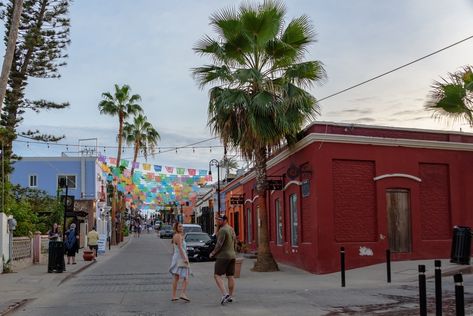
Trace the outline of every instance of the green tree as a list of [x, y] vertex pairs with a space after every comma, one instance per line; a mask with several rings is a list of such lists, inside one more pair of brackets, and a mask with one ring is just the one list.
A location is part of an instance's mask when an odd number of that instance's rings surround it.
[[[23, 119], [22, 115], [27, 110], [38, 112], [42, 110], [55, 109], [60, 109], [68, 107], [69, 103], [59, 103], [43, 100], [30, 100], [25, 98], [25, 90], [29, 78], [59, 78], [59, 68], [64, 65], [67, 57], [65, 51], [70, 42], [69, 35], [70, 22], [68, 16], [71, 0], [24, 0], [17, 41], [10, 72], [6, 94], [4, 110], [1, 117], [1, 125], [7, 129], [4, 147], [7, 167], [6, 174], [11, 172], [9, 161], [12, 156], [12, 143], [16, 136], [16, 129]], [[14, 6], [15, 0], [6, 0], [6, 5], [0, 15], [5, 22], [5, 42], [7, 46], [8, 34], [12, 26]], [[42, 134], [38, 130], [24, 133], [35, 140], [56, 141], [64, 137]]]
[[454, 121], [460, 121], [467, 122], [473, 128], [473, 117], [472, 113], [473, 107], [473, 68], [470, 66], [466, 66], [457, 72], [448, 74], [448, 77], [434, 83], [426, 104], [426, 109], [433, 112], [433, 116], [439, 119], [445, 118]]
[[134, 167], [140, 150], [142, 151], [145, 159], [147, 159], [148, 155], [151, 154], [153, 155], [157, 145], [158, 140], [160, 140], [160, 135], [150, 122], [148, 121], [146, 116], [140, 114], [135, 116], [132, 123], [125, 122], [123, 131], [123, 135], [125, 142], [129, 145], [133, 145], [134, 147], [133, 161], [131, 171], [132, 177], [134, 172]]
[[259, 208], [261, 224], [258, 247], [258, 255], [253, 271], [274, 271], [278, 269], [269, 248], [267, 213], [266, 204], [266, 164], [269, 150], [280, 146], [285, 139], [289, 141], [295, 140], [304, 123], [318, 114], [316, 99], [305, 89], [325, 78], [325, 72], [320, 61], [302, 61], [309, 45], [315, 42], [315, 32], [307, 16], [303, 15], [285, 24], [284, 18], [286, 10], [282, 3], [274, 1], [264, 1], [261, 5], [243, 4], [237, 9], [231, 8], [222, 10], [212, 15], [209, 22], [217, 32], [216, 39], [206, 35], [194, 48], [196, 53], [210, 57], [213, 64], [192, 69], [194, 77], [202, 88], [208, 85], [213, 85], [209, 92], [208, 123], [212, 131], [220, 137], [224, 145], [239, 150], [243, 157], [255, 162], [257, 204]]
[[113, 95], [109, 92], [102, 93], [102, 102], [101, 100], [98, 106], [101, 115], [102, 114], [118, 117], [118, 133], [117, 138], [118, 142], [117, 159], [117, 166], [120, 165], [122, 149], [123, 131], [124, 122], [131, 116], [134, 116], [142, 112], [142, 107], [137, 103], [141, 101], [141, 97], [137, 94], [131, 95], [131, 89], [128, 85], [124, 85], [121, 87], [115, 84], [115, 91]]
[[[123, 137], [123, 130], [124, 122], [130, 117], [142, 113], [142, 109], [138, 102], [141, 101], [141, 97], [137, 94], [131, 95], [131, 89], [128, 85], [124, 85], [121, 87], [115, 84], [115, 91], [113, 95], [109, 92], [102, 93], [102, 99], [98, 106], [100, 113], [118, 117], [118, 133], [117, 138], [118, 142], [117, 159], [118, 168], [121, 164], [122, 143]], [[116, 202], [117, 190], [114, 186], [112, 204], [112, 219], [115, 219], [116, 213]], [[117, 238], [115, 229], [112, 229], [111, 243], [115, 245], [117, 242]]]

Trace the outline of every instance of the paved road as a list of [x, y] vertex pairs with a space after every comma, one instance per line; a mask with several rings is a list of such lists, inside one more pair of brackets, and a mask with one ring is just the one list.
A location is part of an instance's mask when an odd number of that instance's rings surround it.
[[[237, 280], [236, 301], [221, 307], [219, 303], [220, 295], [215, 286], [212, 275], [213, 262], [192, 264], [193, 275], [189, 290], [190, 303], [170, 301], [171, 278], [168, 271], [172, 248], [169, 239], [161, 240], [154, 234], [144, 234], [141, 238], [131, 238], [127, 245], [113, 256], [99, 258], [98, 262], [79, 274], [40, 296], [35, 300], [16, 311], [13, 315], [92, 315], [96, 316], [125, 315], [272, 315], [418, 315], [417, 298], [417, 281], [412, 281], [392, 284], [388, 285], [382, 281], [362, 282], [357, 285], [348, 283], [346, 288], [340, 288], [338, 274], [318, 276], [281, 264], [281, 272], [269, 273], [256, 273], [249, 270], [252, 265], [252, 260], [245, 259], [241, 278]], [[453, 310], [452, 291], [453, 285], [449, 278], [444, 278], [446, 293], [445, 315], [450, 315]], [[469, 312], [473, 311], [471, 307], [473, 300], [472, 279], [468, 276], [466, 280], [467, 303], [470, 307]], [[428, 287], [430, 300], [429, 306], [433, 307], [433, 281], [429, 281]], [[347, 273], [348, 280], [363, 272], [354, 270]], [[364, 279], [375, 278], [375, 273], [362, 274]]]

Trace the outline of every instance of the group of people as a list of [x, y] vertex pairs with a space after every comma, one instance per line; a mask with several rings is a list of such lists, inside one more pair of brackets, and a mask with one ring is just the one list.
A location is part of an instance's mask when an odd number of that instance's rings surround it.
[[[233, 228], [229, 225], [227, 216], [223, 215], [217, 218], [217, 240], [216, 245], [210, 256], [216, 259], [214, 267], [214, 277], [216, 284], [222, 295], [220, 302], [223, 305], [228, 302], [232, 302], [235, 288], [235, 268], [237, 239]], [[173, 248], [173, 254], [169, 271], [173, 275], [172, 290], [172, 296], [171, 301], [177, 301], [180, 299], [187, 302], [191, 302], [186, 292], [189, 282], [189, 276], [191, 272], [185, 239], [183, 225], [177, 221], [173, 227], [175, 233], [172, 240]], [[177, 295], [177, 288], [180, 279], [182, 279], [180, 295]], [[224, 282], [223, 275], [226, 275], [228, 290]]]
[[[65, 255], [67, 256], [67, 264], [76, 264], [75, 256], [79, 251], [79, 233], [76, 228], [76, 224], [72, 223], [69, 228], [65, 233], [64, 242]], [[90, 250], [94, 252], [95, 258], [98, 254], [98, 245], [99, 235], [94, 227], [87, 235], [88, 246]], [[49, 240], [54, 241], [58, 241], [61, 237], [58, 224], [54, 223], [52, 228], [48, 233]]]

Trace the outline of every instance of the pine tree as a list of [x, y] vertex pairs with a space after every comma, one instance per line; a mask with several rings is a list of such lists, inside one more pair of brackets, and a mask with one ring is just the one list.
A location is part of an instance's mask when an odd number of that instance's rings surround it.
[[[59, 78], [59, 68], [65, 65], [67, 55], [65, 51], [70, 42], [69, 36], [70, 30], [70, 20], [68, 16], [71, 0], [25, 0], [19, 28], [19, 32], [8, 83], [8, 87], [5, 98], [5, 105], [1, 117], [1, 124], [4, 129], [3, 133], [4, 145], [4, 155], [6, 162], [6, 173], [11, 172], [9, 161], [12, 157], [12, 143], [17, 134], [16, 129], [23, 120], [22, 116], [26, 110], [38, 111], [52, 109], [62, 109], [68, 107], [69, 103], [57, 103], [45, 100], [30, 100], [25, 98], [25, 90], [29, 78]], [[13, 13], [14, 0], [4, 0], [5, 7], [1, 13], [1, 17], [5, 22], [5, 43], [7, 41]], [[42, 134], [38, 130], [24, 133], [29, 137], [34, 139], [53, 142], [61, 139], [65, 136], [57, 136]]]

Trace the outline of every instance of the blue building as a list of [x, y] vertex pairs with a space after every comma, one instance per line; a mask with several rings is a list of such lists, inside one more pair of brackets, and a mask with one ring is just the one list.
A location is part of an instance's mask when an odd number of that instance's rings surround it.
[[97, 176], [98, 172], [96, 162], [96, 157], [25, 157], [14, 163], [14, 169], [10, 179], [11, 183], [19, 185], [23, 187], [37, 188], [45, 191], [52, 196], [56, 196], [61, 179], [66, 179], [68, 186], [68, 195], [73, 195], [76, 200], [95, 200], [97, 193]]
[[[60, 185], [62, 179], [66, 180], [68, 185], [68, 196], [74, 196], [74, 213], [78, 214], [76, 217], [80, 225], [81, 237], [81, 246], [83, 246], [85, 241], [85, 235], [91, 226], [98, 224], [97, 217], [97, 203], [103, 195], [103, 187], [102, 182], [99, 176], [99, 167], [96, 162], [98, 158], [87, 156], [79, 157], [25, 157], [15, 162], [13, 166], [14, 170], [10, 177], [10, 182], [24, 187], [35, 188], [45, 191], [51, 196], [57, 196]], [[100, 218], [99, 222], [103, 222]]]

